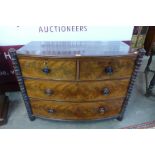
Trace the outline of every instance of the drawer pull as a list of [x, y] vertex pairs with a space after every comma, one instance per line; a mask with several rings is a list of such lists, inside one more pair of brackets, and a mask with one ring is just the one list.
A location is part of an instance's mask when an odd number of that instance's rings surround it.
[[47, 74], [51, 72], [51, 71], [48, 67], [47, 62], [44, 62], [44, 66], [46, 66], [41, 70], [46, 74]]
[[109, 66], [105, 68], [105, 73], [109, 74], [110, 76], [113, 72], [113, 68], [110, 66]]
[[50, 73], [51, 71], [47, 66], [41, 70], [43, 71], [41, 72], [44, 72], [46, 74]]
[[99, 113], [105, 113], [105, 108], [104, 107], [100, 107], [99, 109]]
[[56, 111], [53, 109], [48, 109], [48, 113], [54, 113]]
[[44, 93], [49, 96], [53, 94], [55, 92], [51, 89], [45, 89]]
[[104, 88], [102, 91], [103, 95], [106, 96], [110, 94], [110, 92], [109, 88]]

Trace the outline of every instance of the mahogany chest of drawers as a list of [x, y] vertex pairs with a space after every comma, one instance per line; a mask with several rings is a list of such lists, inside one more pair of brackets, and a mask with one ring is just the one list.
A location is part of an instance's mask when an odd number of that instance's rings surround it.
[[15, 71], [23, 97], [28, 113], [30, 120], [34, 120], [35, 117], [47, 118], [57, 120], [93, 120], [115, 118], [122, 120], [125, 109], [127, 105], [130, 94], [143, 56], [143, 52], [131, 51], [129, 46], [122, 42], [117, 41], [113, 42], [95, 42], [91, 41], [75, 42], [52, 42], [32, 42], [23, 47], [15, 52], [16, 51], [10, 48], [10, 52]]

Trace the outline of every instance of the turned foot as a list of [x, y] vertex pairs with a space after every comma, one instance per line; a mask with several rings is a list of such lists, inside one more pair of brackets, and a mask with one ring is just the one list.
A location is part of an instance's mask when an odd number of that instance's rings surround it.
[[122, 121], [123, 117], [124, 116], [118, 116], [117, 119], [118, 121]]
[[35, 116], [31, 116], [29, 117], [30, 121], [34, 121], [36, 117]]

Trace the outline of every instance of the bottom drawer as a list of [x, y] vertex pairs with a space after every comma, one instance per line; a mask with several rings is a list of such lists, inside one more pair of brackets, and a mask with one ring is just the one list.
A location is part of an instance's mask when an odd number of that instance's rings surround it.
[[100, 119], [114, 116], [118, 115], [121, 109], [123, 101], [123, 99], [113, 100], [105, 101], [101, 102], [87, 102], [81, 103], [63, 102], [57, 102], [51, 101], [37, 100], [31, 99], [31, 103], [33, 114], [33, 115], [42, 117], [54, 119], [75, 120], [87, 120]]

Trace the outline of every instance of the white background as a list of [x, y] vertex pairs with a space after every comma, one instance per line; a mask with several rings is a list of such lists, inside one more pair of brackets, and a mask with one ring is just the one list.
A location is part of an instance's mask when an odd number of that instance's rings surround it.
[[133, 30], [133, 26], [87, 26], [87, 31], [75, 32], [39, 32], [39, 27], [41, 26], [19, 26], [19, 24], [17, 28], [17, 26], [0, 26], [0, 45], [22, 45], [26, 44], [31, 41], [78, 41], [85, 41], [89, 40], [96, 41], [118, 41], [131, 40], [131, 38]]

